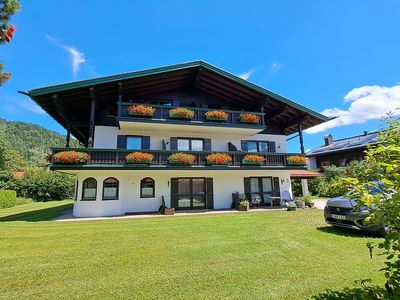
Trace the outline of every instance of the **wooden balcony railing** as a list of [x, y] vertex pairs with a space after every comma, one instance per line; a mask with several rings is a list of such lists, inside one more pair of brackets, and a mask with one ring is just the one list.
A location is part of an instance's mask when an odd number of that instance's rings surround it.
[[[190, 120], [171, 118], [169, 112], [172, 109], [177, 107], [175, 106], [157, 105], [147, 104], [145, 105], [150, 106], [156, 109], [153, 118], [150, 118], [150, 120], [155, 120], [159, 119], [166, 120], [170, 120], [176, 123], [190, 123], [191, 121], [200, 122], [204, 122], [223, 125], [223, 124], [227, 124], [245, 126], [264, 126], [265, 122], [264, 117], [265, 113], [259, 112], [234, 111], [232, 110], [222, 110], [228, 114], [228, 118], [226, 122], [220, 122], [211, 120], [207, 120], [205, 113], [209, 111], [216, 110], [214, 109], [196, 108], [188, 107], [184, 107], [194, 111], [194, 117]], [[129, 114], [128, 108], [129, 106], [142, 104], [144, 103], [136, 103], [118, 102], [118, 117], [126, 118], [139, 119], [141, 117], [134, 117]], [[256, 123], [242, 123], [240, 119], [240, 114], [244, 113], [250, 113], [255, 115], [260, 116], [260, 120]]]
[[[227, 152], [207, 151], [181, 151], [159, 150], [140, 150], [118, 149], [107, 149], [85, 148], [79, 148], [75, 149], [69, 148], [52, 148], [53, 155], [62, 151], [76, 151], [88, 153], [90, 158], [86, 165], [127, 165], [125, 158], [127, 154], [138, 151], [140, 152], [151, 153], [154, 157], [153, 161], [147, 167], [162, 166], [176, 166], [169, 164], [168, 159], [169, 156], [174, 153], [185, 153], [194, 155], [196, 157], [193, 164], [190, 166], [206, 166], [213, 167], [207, 164], [206, 156], [212, 153], [225, 153], [232, 157], [232, 162], [226, 166], [244, 166], [242, 167], [250, 166], [254, 167], [258, 165], [246, 165], [243, 161], [244, 157], [249, 154], [256, 154], [262, 156], [265, 160], [258, 166], [263, 167], [271, 166], [282, 167], [292, 166], [287, 161], [287, 156], [298, 155], [302, 154], [288, 153], [277, 153], [261, 152], [255, 153], [236, 151]], [[51, 162], [51, 166], [61, 166], [58, 164], [54, 163], [52, 158]], [[306, 167], [303, 165], [295, 165], [298, 167]], [[147, 166], [138, 165], [139, 166], [145, 167]], [[129, 166], [133, 166], [130, 163]]]

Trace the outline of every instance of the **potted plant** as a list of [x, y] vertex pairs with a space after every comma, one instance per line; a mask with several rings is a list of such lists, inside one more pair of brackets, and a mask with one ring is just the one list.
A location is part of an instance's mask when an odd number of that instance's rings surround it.
[[297, 207], [295, 202], [294, 201], [290, 201], [288, 202], [286, 208], [287, 206], [287, 211], [296, 211], [296, 209]]
[[265, 160], [265, 158], [263, 156], [254, 154], [248, 154], [243, 157], [242, 163], [245, 165], [261, 165]]
[[58, 164], [86, 164], [90, 158], [90, 156], [88, 153], [76, 151], [62, 151], [53, 155], [53, 163]]
[[248, 211], [249, 209], [249, 201], [247, 200], [243, 200], [239, 202], [238, 205], [238, 210], [241, 211]]
[[195, 159], [196, 159], [196, 156], [190, 154], [182, 153], [174, 153], [168, 157], [168, 160], [169, 164], [176, 165], [191, 165], [193, 164]]
[[309, 194], [300, 198], [304, 201], [305, 205], [306, 206], [310, 208], [313, 208], [314, 206], [313, 197]]
[[125, 157], [125, 159], [127, 164], [150, 164], [152, 161], [154, 157], [153, 155], [149, 153], [137, 152], [133, 152], [129, 154]]
[[133, 105], [128, 107], [128, 111], [129, 115], [133, 116], [142, 117], [153, 117], [156, 110], [157, 109], [144, 104], [140, 104], [138, 105]]
[[169, 114], [170, 118], [177, 119], [182, 119], [189, 120], [193, 119], [195, 113], [193, 112], [195, 111], [185, 108], [181, 107], [177, 107], [170, 110], [169, 109]]
[[241, 113], [239, 116], [240, 121], [241, 123], [258, 124], [261, 118], [262, 117], [251, 113]]
[[305, 156], [297, 155], [291, 155], [286, 158], [288, 164], [291, 165], [300, 165], [302, 166], [307, 164], [307, 158]]
[[223, 153], [214, 153], [206, 156], [207, 164], [212, 165], [228, 165], [231, 161], [232, 163], [232, 158], [230, 155]]
[[303, 209], [304, 209], [306, 205], [305, 206], [305, 202], [301, 197], [297, 199], [295, 200], [297, 201], [295, 201], [298, 208]]
[[227, 121], [229, 116], [228, 113], [225, 112], [221, 110], [212, 110], [205, 113], [206, 119], [206, 120], [211, 121], [225, 122]]

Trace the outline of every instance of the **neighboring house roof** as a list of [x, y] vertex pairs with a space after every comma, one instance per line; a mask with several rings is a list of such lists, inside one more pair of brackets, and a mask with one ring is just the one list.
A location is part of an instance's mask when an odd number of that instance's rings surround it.
[[310, 150], [306, 154], [307, 157], [317, 156], [334, 153], [339, 152], [343, 152], [347, 151], [361, 148], [365, 148], [369, 145], [372, 145], [377, 143], [379, 139], [379, 132], [372, 132], [361, 135], [351, 137], [333, 141], [330, 145], [323, 145]]
[[316, 172], [314, 172], [306, 170], [298, 170], [290, 172], [290, 176], [291, 178], [302, 179], [312, 178], [324, 176], [324, 174]]
[[66, 129], [70, 128], [72, 134], [82, 142], [88, 139], [89, 133], [89, 122], [91, 98], [96, 98], [96, 107], [103, 108], [113, 104], [119, 99], [126, 100], [150, 97], [155, 94], [177, 89], [193, 90], [197, 89], [206, 92], [217, 99], [224, 99], [251, 111], [260, 111], [262, 107], [265, 113], [266, 127], [279, 125], [282, 129], [282, 133], [288, 135], [297, 132], [299, 123], [306, 129], [329, 120], [329, 118], [315, 111], [230, 73], [218, 68], [203, 61], [185, 63], [114, 75], [33, 89], [25, 93], [30, 97], [45, 111]]

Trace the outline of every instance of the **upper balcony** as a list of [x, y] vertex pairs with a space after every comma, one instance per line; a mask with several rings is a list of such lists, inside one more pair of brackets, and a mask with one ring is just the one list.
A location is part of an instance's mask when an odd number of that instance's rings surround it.
[[[155, 112], [148, 116], [132, 113], [129, 108], [144, 104], [138, 103], [118, 102], [118, 113], [117, 120], [121, 129], [128, 129], [143, 130], [141, 129], [162, 131], [197, 132], [201, 133], [210, 131], [211, 126], [214, 133], [226, 133], [228, 129], [230, 134], [242, 134], [253, 135], [262, 131], [265, 127], [264, 113], [260, 112], [253, 112], [216, 109], [197, 108], [189, 107], [180, 107], [193, 112], [193, 116], [189, 118], [185, 118], [174, 116], [170, 111], [179, 107], [176, 106], [145, 104], [145, 106], [153, 108]], [[207, 113], [213, 111], [224, 111], [226, 118], [220, 120], [215, 118], [208, 117]], [[254, 119], [253, 122], [245, 121], [244, 117], [251, 115]]]

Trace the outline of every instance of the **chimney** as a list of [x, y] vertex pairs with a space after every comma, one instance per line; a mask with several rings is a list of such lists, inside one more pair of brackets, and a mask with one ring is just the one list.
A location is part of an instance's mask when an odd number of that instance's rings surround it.
[[325, 146], [327, 146], [333, 143], [333, 138], [332, 134], [330, 134], [325, 136], [324, 135]]
[[365, 137], [368, 133], [368, 131], [365, 131], [363, 133]]

